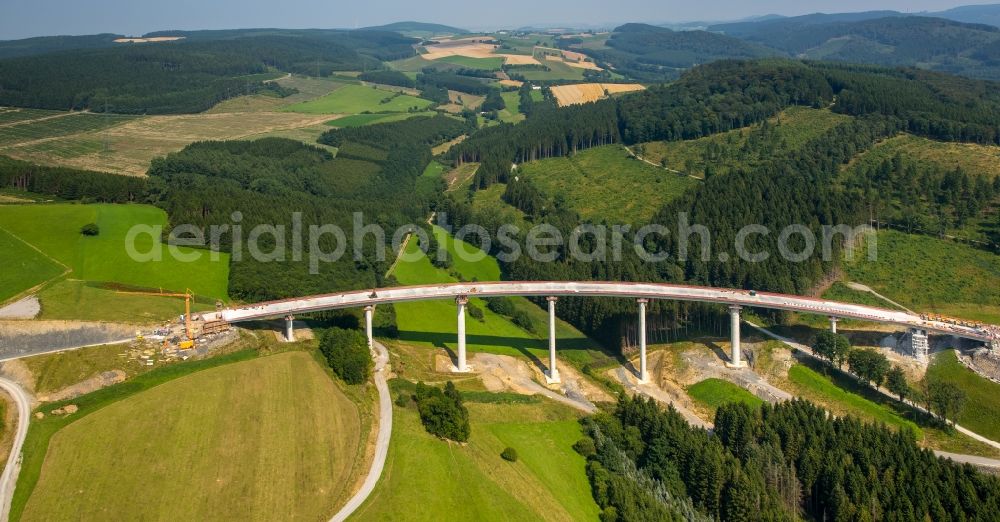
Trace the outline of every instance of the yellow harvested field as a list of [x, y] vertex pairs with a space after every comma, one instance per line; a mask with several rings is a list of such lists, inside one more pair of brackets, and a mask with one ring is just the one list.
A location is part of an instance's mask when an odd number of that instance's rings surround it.
[[611, 95], [628, 92], [636, 91], [645, 89], [645, 87], [639, 84], [590, 83], [585, 84], [574, 84], [549, 87], [551, 91], [560, 106], [587, 103], [599, 100], [606, 97], [606, 93]]
[[535, 57], [526, 55], [499, 54], [494, 56], [500, 56], [504, 58], [506, 64], [513, 65], [540, 65], [540, 62]]
[[586, 61], [587, 57], [585, 54], [573, 51], [563, 50], [562, 55], [567, 62], [579, 62]]
[[132, 38], [119, 38], [114, 40], [115, 43], [150, 43], [155, 42], [176, 41], [186, 38], [183, 36], [161, 36], [159, 37], [152, 37], [144, 38], [140, 37]]
[[435, 60], [452, 56], [462, 56], [474, 58], [492, 58], [497, 56], [494, 52], [497, 47], [496, 45], [470, 42], [471, 43], [453, 44], [439, 44], [426, 46], [427, 53], [421, 55], [422, 58], [429, 60]]
[[[201, 114], [141, 117], [102, 131], [96, 131], [24, 142], [0, 149], [0, 153], [12, 157], [42, 164], [72, 167], [127, 175], [144, 176], [153, 158], [177, 151], [196, 141], [241, 139], [259, 135], [305, 128], [314, 128], [335, 117], [331, 115], [314, 115], [291, 112], [263, 112]], [[109, 146], [104, 151], [104, 142]]]
[[499, 81], [499, 85], [519, 88], [523, 85], [523, 82], [517, 80], [505, 79]]

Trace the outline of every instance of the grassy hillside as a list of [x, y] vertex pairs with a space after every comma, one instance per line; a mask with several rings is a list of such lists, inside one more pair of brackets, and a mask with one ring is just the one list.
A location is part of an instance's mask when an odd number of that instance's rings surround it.
[[979, 434], [994, 440], [1000, 440], [1000, 385], [986, 379], [964, 366], [957, 358], [954, 351], [949, 350], [934, 354], [932, 363], [928, 367], [926, 378], [953, 383], [966, 393], [967, 399], [963, 410], [958, 419], [959, 424]]
[[698, 182], [694, 179], [668, 171], [630, 157], [622, 147], [613, 145], [585, 150], [570, 157], [551, 158], [520, 165], [518, 174], [523, 176], [549, 197], [564, 199], [566, 205], [577, 212], [585, 219], [607, 219], [614, 222], [628, 223], [648, 221], [661, 206]]
[[725, 380], [714, 378], [709, 378], [689, 386], [685, 391], [696, 401], [711, 411], [715, 411], [718, 407], [731, 402], [743, 402], [755, 408], [764, 402], [741, 387]]
[[[543, 360], [547, 355], [547, 312], [524, 298], [512, 298], [516, 308], [524, 311], [531, 319], [532, 331], [528, 331], [514, 324], [507, 318], [490, 311], [483, 299], [473, 298], [469, 301], [484, 312], [482, 322], [466, 314], [467, 348], [470, 352], [480, 351], [518, 356], [527, 355]], [[500, 271], [497, 262], [474, 247], [450, 237], [439, 228], [435, 228], [440, 244], [449, 251], [454, 262], [451, 272], [434, 267], [419, 249], [418, 240], [411, 238], [407, 245], [407, 258], [413, 261], [399, 260], [391, 272], [400, 283], [406, 285], [456, 282], [459, 275], [464, 280], [494, 281], [500, 279]], [[456, 350], [457, 322], [455, 303], [449, 301], [436, 300], [395, 304], [400, 340], [409, 344], [442, 347], [452, 351]], [[565, 322], [558, 320], [556, 333], [559, 357], [579, 365], [605, 360], [607, 357], [596, 343]], [[462, 260], [456, 251], [456, 245], [469, 252], [483, 254], [479, 260]]]
[[[351, 519], [356, 521], [407, 520], [441, 520], [443, 515], [452, 520], [536, 521], [541, 520], [595, 520], [598, 514], [584, 469], [585, 460], [570, 448], [582, 435], [574, 411], [546, 402], [527, 405], [469, 404], [472, 433], [469, 444], [459, 445], [440, 440], [426, 433], [413, 406], [394, 408], [394, 426], [386, 468], [375, 491]], [[499, 455], [508, 446], [517, 450], [520, 459], [513, 463], [502, 460]]]
[[310, 354], [294, 352], [224, 366], [174, 380], [111, 405], [69, 424], [53, 436], [38, 482], [24, 510], [22, 520], [103, 519], [109, 512], [126, 519], [268, 520], [274, 518], [322, 519], [334, 512], [337, 500], [346, 497], [360, 438], [360, 416], [354, 404], [343, 394]]
[[[155, 241], [147, 234], [138, 235], [135, 242], [136, 253], [157, 253], [162, 259], [146, 262], [133, 261], [126, 249], [126, 236], [133, 225], [166, 226], [166, 215], [161, 209], [146, 205], [74, 204], [0, 206], [0, 230], [15, 235], [45, 255], [70, 269], [69, 279], [47, 288], [40, 294], [45, 318], [85, 318], [99, 320], [147, 320], [173, 316], [184, 307], [182, 301], [156, 297], [117, 294], [108, 284], [113, 283], [155, 290], [182, 292], [188, 288], [210, 304], [216, 299], [227, 300], [229, 254], [218, 254], [219, 260], [212, 261], [207, 251], [201, 250], [199, 260], [188, 263], [174, 258], [161, 242], [157, 231]], [[0, 253], [0, 262], [6, 266], [20, 266], [19, 250], [3, 249]], [[30, 272], [36, 280], [52, 273], [52, 266], [43, 262]], [[90, 237], [80, 234], [80, 228], [89, 223], [96, 223], [101, 230], [98, 236]], [[151, 316], [145, 307], [147, 303], [154, 310], [162, 310], [169, 313]], [[191, 248], [178, 247], [182, 254], [195, 253]]]
[[380, 113], [395, 112], [407, 112], [413, 108], [424, 109], [432, 104], [431, 101], [384, 89], [359, 85], [347, 85], [322, 97], [312, 100], [295, 104], [283, 109], [289, 111], [312, 114], [356, 114], [366, 112]]
[[[824, 110], [795, 106], [783, 111], [765, 123], [693, 140], [666, 142], [651, 142], [643, 144], [644, 156], [657, 164], [666, 159], [667, 167], [700, 177], [704, 176], [706, 167], [710, 164], [718, 175], [738, 167], [747, 167], [781, 153], [794, 150], [850, 117]], [[760, 154], [766, 150], [766, 157]]]
[[844, 261], [845, 278], [868, 285], [884, 295], [914, 310], [925, 312], [933, 312], [962, 318], [1000, 323], [1000, 279], [1000, 256], [951, 241], [893, 231], [880, 231], [877, 237], [877, 260], [869, 261], [864, 249], [856, 252], [855, 261]]

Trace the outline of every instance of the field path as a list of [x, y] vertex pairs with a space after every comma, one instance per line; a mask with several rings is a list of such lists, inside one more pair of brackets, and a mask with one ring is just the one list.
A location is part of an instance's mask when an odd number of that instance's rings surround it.
[[0, 377], [0, 386], [11, 395], [18, 409], [17, 429], [7, 461], [0, 479], [0, 520], [8, 520], [14, 488], [16, 484], [20, 469], [22, 447], [27, 434], [31, 408], [31, 399], [23, 388], [13, 381]]
[[24, 124], [35, 123], [42, 121], [66, 117], [85, 113], [86, 111], [70, 111], [68, 112], [37, 118], [17, 121], [1, 124], [0, 127], [10, 127]]
[[704, 181], [703, 179], [693, 175], [667, 167], [661, 165], [653, 162], [637, 155], [632, 149], [627, 146], [623, 146], [626, 151], [633, 157], [648, 164], [657, 168], [660, 168], [676, 174], [685, 175], [689, 177], [700, 181]]
[[373, 346], [376, 352], [375, 361], [374, 379], [379, 396], [379, 421], [374, 458], [367, 476], [360, 490], [331, 518], [331, 522], [341, 522], [345, 520], [359, 508], [373, 491], [378, 482], [384, 467], [387, 456], [392, 428], [392, 403], [387, 381], [389, 354], [387, 348], [378, 341], [373, 341]]

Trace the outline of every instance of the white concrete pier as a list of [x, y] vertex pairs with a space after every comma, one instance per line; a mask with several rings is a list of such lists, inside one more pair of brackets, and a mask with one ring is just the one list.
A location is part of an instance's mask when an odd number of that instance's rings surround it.
[[646, 309], [649, 299], [641, 298], [637, 300], [639, 307], [639, 337], [640, 359], [639, 372], [638, 377], [639, 383], [648, 383], [646, 343], [647, 341], [646, 326]]
[[737, 305], [729, 305], [731, 324], [731, 360], [727, 363], [727, 367], [734, 368], [742, 368], [746, 366], [746, 362], [742, 360], [741, 347], [740, 325], [741, 321], [740, 314], [742, 306]]
[[555, 304], [559, 297], [550, 296], [546, 298], [548, 303], [549, 329], [549, 369], [546, 375], [546, 379], [549, 384], [555, 384], [560, 382], [560, 378], [556, 363], [556, 341], [555, 324], [556, 320], [555, 309]]
[[466, 336], [465, 311], [468, 300], [468, 296], [457, 296], [455, 300], [457, 307], [457, 363], [453, 371], [463, 373], [468, 371], [466, 360]]

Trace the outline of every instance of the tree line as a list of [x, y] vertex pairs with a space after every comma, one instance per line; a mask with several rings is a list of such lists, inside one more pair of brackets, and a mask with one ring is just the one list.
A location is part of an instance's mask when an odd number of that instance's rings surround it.
[[847, 417], [832, 418], [825, 410], [806, 401], [796, 400], [756, 408], [740, 403], [725, 404], [716, 411], [714, 432], [692, 427], [672, 407], [664, 411], [651, 399], [621, 397], [613, 413], [601, 413], [583, 420], [587, 437], [576, 446], [588, 459], [587, 470], [595, 500], [602, 509], [602, 520], [800, 520], [990, 520], [1000, 508], [1000, 479], [935, 456], [932, 451], [920, 448], [909, 434]]

